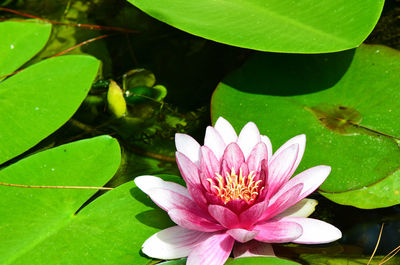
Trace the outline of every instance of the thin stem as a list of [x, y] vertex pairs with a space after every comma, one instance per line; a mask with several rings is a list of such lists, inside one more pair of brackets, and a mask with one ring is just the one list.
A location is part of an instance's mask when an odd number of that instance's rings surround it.
[[368, 265], [369, 265], [373, 258], [376, 252], [380, 242], [382, 233], [383, 231], [384, 223], [382, 223], [380, 231], [376, 245], [374, 250], [367, 264]]
[[400, 246], [397, 247], [389, 253], [380, 261], [378, 265], [381, 265], [387, 262], [397, 254], [400, 250]]
[[93, 25], [89, 24], [71, 23], [59, 22], [41, 18], [36, 16], [21, 12], [15, 10], [2, 7], [0, 7], [0, 10], [7, 12], [8, 12], [26, 17], [36, 19], [41, 21], [44, 22], [56, 25], [72, 26], [86, 28], [92, 30], [106, 30], [123, 32], [128, 33], [138, 33], [138, 31], [130, 29], [117, 27], [109, 26]]
[[67, 49], [52, 56], [49, 58], [56, 57], [62, 55], [79, 47], [95, 41], [98, 40], [115, 35], [116, 34], [106, 34], [93, 38], [90, 39], [77, 44]]
[[[98, 40], [115, 35], [116, 34], [106, 34], [93, 38], [90, 39], [75, 45], [67, 49], [52, 56], [50, 58], [59, 56], [64, 54], [74, 49], [87, 44], [95, 41]], [[12, 73], [2, 76], [0, 76], [0, 81], [5, 78], [12, 76], [24, 70], [25, 68], [21, 69], [20, 69]]]

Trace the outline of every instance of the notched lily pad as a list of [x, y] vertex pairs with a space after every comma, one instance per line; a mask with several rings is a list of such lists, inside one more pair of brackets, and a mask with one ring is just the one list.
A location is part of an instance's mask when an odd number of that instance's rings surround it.
[[385, 207], [400, 203], [400, 147], [400, 124], [397, 120], [400, 116], [400, 78], [398, 74], [400, 70], [400, 53], [387, 47], [376, 45], [362, 45], [359, 49], [334, 54], [312, 55], [257, 54], [242, 67], [226, 78], [217, 88], [213, 95], [211, 107], [213, 122], [221, 115], [232, 122], [235, 128], [239, 128], [249, 121], [254, 121], [259, 127], [261, 132], [269, 136], [275, 149], [293, 136], [304, 133], [308, 136], [305, 154], [297, 172], [320, 164], [331, 165], [332, 172], [321, 188], [324, 195], [336, 202], [364, 208], [372, 208]]

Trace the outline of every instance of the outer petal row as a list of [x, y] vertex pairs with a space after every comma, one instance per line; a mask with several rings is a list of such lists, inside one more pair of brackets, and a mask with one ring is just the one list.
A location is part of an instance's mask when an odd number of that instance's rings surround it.
[[230, 123], [225, 119], [221, 117], [219, 117], [216, 122], [214, 127], [218, 132], [223, 139], [225, 143], [225, 145], [227, 145], [233, 142], [236, 142], [237, 140], [237, 135], [234, 129]]
[[[208, 232], [218, 231], [224, 228], [220, 225], [198, 206], [187, 193], [182, 194], [173, 190], [174, 187], [182, 191], [186, 188], [174, 183], [165, 181], [159, 178], [147, 176], [136, 177], [135, 182], [139, 188], [143, 189], [158, 206], [168, 212], [169, 215], [174, 222], [183, 227], [193, 230]], [[146, 178], [151, 181], [146, 182]], [[152, 184], [154, 188], [151, 187]]]
[[274, 154], [271, 159], [273, 160], [277, 155], [278, 157], [280, 153], [289, 147], [295, 144], [296, 145], [297, 143], [298, 147], [298, 154], [296, 159], [292, 168], [288, 174], [291, 176], [294, 173], [298, 166], [303, 156], [305, 148], [306, 140], [306, 136], [303, 134], [294, 137], [289, 140], [278, 149]]
[[270, 197], [276, 193], [280, 189], [282, 185], [288, 181], [291, 176], [294, 167], [299, 154], [299, 144], [293, 144], [288, 147], [277, 154], [273, 156], [269, 164], [268, 173], [269, 171], [268, 178], [268, 197]]
[[142, 251], [147, 255], [154, 258], [163, 259], [174, 259], [188, 256], [190, 252], [194, 249], [194, 247], [208, 238], [213, 234], [209, 233], [201, 232], [186, 229], [179, 226], [174, 226], [163, 230], [153, 235], [145, 241], [142, 247]]
[[317, 189], [325, 180], [328, 176], [331, 170], [329, 166], [320, 165], [306, 170], [300, 173], [291, 179], [285, 184], [281, 188], [271, 199], [272, 201], [276, 198], [280, 197], [291, 189], [295, 186], [301, 183], [303, 187], [295, 204], [301, 200]]
[[255, 146], [257, 144], [261, 141], [261, 137], [259, 131], [257, 127], [253, 122], [248, 122], [242, 129], [239, 135], [237, 142], [243, 152], [245, 159], [247, 159]]
[[300, 237], [303, 233], [303, 229], [301, 225], [293, 221], [288, 220], [284, 219], [286, 220], [273, 221], [262, 223], [255, 226], [254, 230], [259, 232], [255, 237], [255, 240], [268, 243], [281, 243], [294, 242], [294, 240]]
[[317, 219], [296, 217], [287, 217], [279, 220], [286, 222], [294, 222], [301, 225], [303, 231], [300, 237], [299, 237], [291, 242], [297, 243], [304, 244], [320, 244], [332, 242], [341, 238], [342, 234], [339, 229], [330, 224]]
[[222, 156], [224, 152], [226, 145], [223, 139], [219, 133], [216, 129], [210, 126], [208, 126], [206, 130], [206, 133], [204, 141], [204, 145], [210, 148], [213, 152], [217, 158], [219, 160]]
[[177, 151], [182, 153], [188, 157], [191, 161], [197, 165], [199, 164], [200, 156], [200, 145], [195, 139], [190, 136], [186, 134], [176, 133], [175, 136], [175, 143]]

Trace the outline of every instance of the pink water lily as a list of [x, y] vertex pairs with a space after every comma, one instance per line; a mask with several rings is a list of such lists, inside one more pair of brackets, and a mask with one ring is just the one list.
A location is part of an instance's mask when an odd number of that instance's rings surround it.
[[306, 244], [328, 243], [341, 238], [341, 232], [335, 227], [325, 222], [307, 217], [313, 210], [316, 201], [304, 199], [321, 185], [330, 173], [330, 167], [321, 165], [309, 169], [291, 178], [302, 158], [305, 147], [305, 135], [299, 135], [289, 140], [273, 154], [269, 137], [260, 134], [256, 125], [252, 122], [245, 124], [238, 137], [230, 123], [223, 118], [219, 118], [214, 127], [208, 126], [203, 146], [186, 134], [176, 134], [176, 157], [179, 168], [187, 187], [152, 176], [141, 176], [134, 179], [137, 186], [148, 195], [158, 206], [167, 211], [170, 217], [177, 225], [158, 232], [149, 238], [143, 245], [142, 251], [148, 256], [161, 259], [174, 259], [188, 256], [187, 265], [203, 264], [214, 265], [224, 264], [232, 251], [235, 257], [273, 254], [271, 243], [283, 243], [290, 242]]

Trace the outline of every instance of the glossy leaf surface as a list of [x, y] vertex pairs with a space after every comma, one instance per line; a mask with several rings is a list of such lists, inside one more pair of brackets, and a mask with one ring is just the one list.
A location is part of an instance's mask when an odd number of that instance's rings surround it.
[[296, 135], [305, 133], [307, 137], [306, 152], [297, 172], [322, 164], [331, 165], [332, 172], [321, 188], [327, 197], [340, 203], [352, 205], [363, 208], [373, 208], [390, 206], [400, 202], [400, 185], [398, 167], [400, 163], [399, 140], [400, 125], [397, 121], [400, 114], [399, 78], [397, 73], [400, 69], [400, 53], [387, 47], [363, 45], [359, 49], [334, 54], [318, 55], [293, 55], [259, 54], [248, 61], [243, 67], [232, 74], [219, 85], [214, 94], [212, 101], [212, 117], [214, 121], [221, 115], [232, 122], [237, 129], [249, 121], [254, 121], [259, 127], [262, 133], [268, 135], [271, 139], [275, 150], [287, 140]]
[[51, 33], [51, 24], [45, 23], [39, 23], [36, 21], [28, 20], [25, 22], [10, 21], [0, 22], [0, 77], [11, 73], [16, 70], [41, 50], [46, 43]]
[[356, 47], [368, 36], [377, 22], [383, 6], [384, 0], [327, 0], [323, 1], [313, 0], [309, 1], [251, 0], [244, 1], [240, 0], [210, 0], [196, 1], [174, 0], [127, 0], [132, 4], [151, 16], [166, 23], [195, 35], [226, 44], [263, 51], [302, 53], [318, 53], [338, 51]]
[[[0, 247], [0, 263], [5, 264], [127, 264], [146, 264], [149, 259], [139, 254], [143, 241], [159, 230], [172, 225], [165, 212], [159, 209], [137, 188], [133, 182], [129, 182], [97, 198], [81, 210], [82, 206], [97, 190], [15, 188], [0, 186], [1, 193], [0, 204], [0, 236], [2, 240]], [[0, 171], [0, 180], [4, 182], [32, 185], [102, 186], [115, 174], [120, 162], [120, 149], [116, 140], [106, 135], [65, 145], [36, 154]]]
[[0, 83], [0, 164], [18, 155], [37, 144], [40, 141], [52, 133], [66, 122], [74, 113], [78, 108], [86, 96], [97, 73], [99, 65], [99, 61], [89, 56], [74, 55], [70, 56], [61, 56], [42, 61], [5, 80]]

